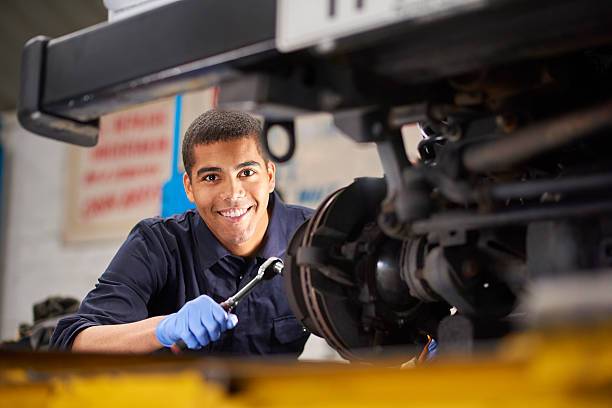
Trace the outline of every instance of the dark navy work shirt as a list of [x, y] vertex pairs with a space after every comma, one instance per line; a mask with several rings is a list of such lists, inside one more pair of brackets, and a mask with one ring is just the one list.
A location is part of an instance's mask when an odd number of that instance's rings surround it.
[[[77, 314], [61, 319], [51, 339], [51, 347], [69, 349], [78, 333], [89, 326], [127, 323], [176, 312], [188, 301], [206, 293], [218, 303], [233, 295], [257, 274], [258, 267], [270, 256], [283, 258], [287, 245], [297, 227], [312, 215], [312, 209], [284, 204], [273, 192], [270, 196], [271, 217], [260, 251], [251, 262], [228, 252], [213, 235], [197, 211], [193, 210], [167, 218], [152, 218], [143, 220], [135, 226], [91, 292], [85, 297]], [[219, 340], [208, 345], [201, 351], [211, 353], [254, 354], [289, 353], [298, 355], [302, 350], [308, 334], [292, 313], [287, 301], [281, 275], [261, 284], [238, 304], [235, 310], [239, 320], [235, 329], [224, 332]]]

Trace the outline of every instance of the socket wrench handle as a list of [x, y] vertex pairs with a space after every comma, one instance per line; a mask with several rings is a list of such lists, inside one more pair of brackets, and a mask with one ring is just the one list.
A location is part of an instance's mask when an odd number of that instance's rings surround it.
[[[279, 258], [275, 257], [270, 257], [259, 267], [257, 275], [234, 295], [219, 304], [229, 313], [234, 309], [240, 301], [255, 289], [259, 284], [265, 280], [269, 280], [278, 275], [281, 275], [284, 267], [283, 261]], [[187, 346], [183, 340], [181, 338], [170, 347], [172, 352], [176, 355], [179, 355], [187, 349]]]

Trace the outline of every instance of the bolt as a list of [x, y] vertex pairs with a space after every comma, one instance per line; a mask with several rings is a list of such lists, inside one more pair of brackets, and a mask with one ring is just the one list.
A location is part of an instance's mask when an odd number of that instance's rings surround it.
[[477, 261], [471, 258], [470, 258], [463, 261], [461, 271], [463, 277], [467, 279], [471, 279], [478, 275], [479, 269], [479, 265]]

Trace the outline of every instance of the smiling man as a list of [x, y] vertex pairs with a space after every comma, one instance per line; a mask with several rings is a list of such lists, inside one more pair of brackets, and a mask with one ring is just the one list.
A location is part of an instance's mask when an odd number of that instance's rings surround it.
[[51, 347], [92, 352], [152, 352], [182, 340], [190, 348], [209, 353], [254, 354], [289, 353], [297, 356], [302, 350], [308, 334], [294, 317], [288, 305], [280, 275], [265, 282], [239, 303], [234, 314], [226, 313], [219, 303], [234, 294], [255, 276], [260, 265], [270, 256], [282, 257], [293, 233], [313, 212], [307, 208], [284, 204], [275, 192], [275, 165], [264, 158], [259, 142], [261, 127], [258, 121], [245, 113], [211, 110], [198, 117], [187, 130], [183, 143], [184, 185], [187, 196], [198, 208], [173, 217], [145, 219], [133, 229], [94, 288], [83, 301], [78, 313], [60, 320], [51, 340]]

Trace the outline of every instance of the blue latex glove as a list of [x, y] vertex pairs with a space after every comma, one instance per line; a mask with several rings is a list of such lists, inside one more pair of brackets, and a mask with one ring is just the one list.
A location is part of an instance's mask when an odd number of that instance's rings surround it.
[[155, 330], [155, 334], [160, 343], [165, 346], [169, 347], [180, 339], [183, 340], [189, 349], [199, 349], [207, 345], [209, 342], [218, 340], [222, 333], [226, 330], [234, 328], [239, 320], [235, 314], [228, 313], [217, 303], [213, 299], [206, 295], [202, 295], [188, 302], [177, 312], [169, 315], [159, 322]]

